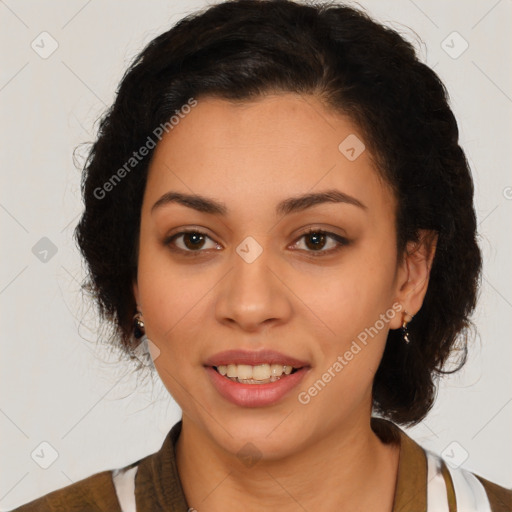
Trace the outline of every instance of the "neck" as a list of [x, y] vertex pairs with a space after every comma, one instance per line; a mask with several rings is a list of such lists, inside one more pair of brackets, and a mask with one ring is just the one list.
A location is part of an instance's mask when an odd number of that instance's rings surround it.
[[249, 459], [243, 464], [237, 455], [228, 453], [217, 445], [185, 415], [181, 433], [176, 446], [177, 467], [189, 507], [201, 512], [205, 510], [214, 512], [240, 508], [250, 512], [276, 508], [283, 512], [300, 510], [347, 511], [359, 510], [392, 511], [399, 455], [399, 446], [395, 444], [384, 444], [371, 429], [369, 418], [330, 432], [315, 442], [287, 457], [279, 459], [261, 459], [254, 463]]

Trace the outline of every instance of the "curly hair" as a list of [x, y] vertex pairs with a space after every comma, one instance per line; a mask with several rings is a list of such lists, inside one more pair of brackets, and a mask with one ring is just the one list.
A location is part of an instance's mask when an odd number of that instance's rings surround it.
[[[82, 188], [85, 210], [74, 233], [89, 270], [86, 287], [95, 296], [101, 318], [114, 325], [115, 335], [111, 341], [128, 355], [133, 347], [133, 316], [137, 310], [131, 286], [137, 271], [138, 237], [143, 193], [152, 149], [126, 172], [126, 162], [149, 141], [156, 128], [166, 123], [191, 98], [212, 97], [245, 102], [276, 91], [317, 95], [329, 109], [349, 116], [360, 128], [383, 179], [390, 184], [397, 200], [396, 225], [399, 255], [410, 241], [417, 241], [419, 230], [432, 230], [438, 234], [437, 248], [423, 305], [408, 327], [413, 343], [403, 344], [400, 331], [390, 329], [384, 353], [373, 383], [373, 406], [375, 412], [400, 424], [415, 424], [425, 417], [435, 400], [436, 380], [459, 343], [465, 350], [471, 313], [475, 307], [481, 271], [481, 256], [476, 239], [476, 218], [473, 205], [473, 184], [466, 157], [458, 142], [458, 126], [448, 103], [448, 93], [437, 75], [418, 58], [412, 45], [395, 31], [374, 21], [365, 12], [334, 3], [307, 5], [288, 0], [236, 0], [220, 3], [188, 16], [150, 42], [127, 69], [118, 88], [115, 102], [101, 119], [98, 134], [83, 168]], [[115, 172], [119, 178], [124, 165], [123, 179], [112, 182]]]

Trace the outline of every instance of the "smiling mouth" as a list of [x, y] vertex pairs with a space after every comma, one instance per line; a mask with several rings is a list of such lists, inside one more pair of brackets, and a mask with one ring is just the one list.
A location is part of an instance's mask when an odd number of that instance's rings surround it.
[[263, 384], [275, 382], [292, 374], [301, 368], [296, 368], [289, 365], [275, 364], [262, 364], [253, 366], [244, 364], [230, 364], [226, 365], [213, 366], [214, 370], [231, 381], [243, 384]]

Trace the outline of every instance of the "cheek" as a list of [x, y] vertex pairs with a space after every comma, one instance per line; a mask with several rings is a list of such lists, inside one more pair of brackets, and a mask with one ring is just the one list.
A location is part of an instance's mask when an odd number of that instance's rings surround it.
[[363, 330], [370, 327], [391, 307], [395, 293], [396, 255], [394, 249], [385, 243], [376, 247], [370, 241], [363, 247], [355, 248], [344, 255], [341, 264], [333, 268], [325, 269], [320, 273], [297, 272], [294, 289], [298, 296], [305, 298], [304, 302], [330, 335], [330, 339], [350, 340], [356, 337]]
[[[205, 318], [208, 296], [207, 292], [213, 287], [214, 281], [207, 272], [203, 272], [192, 265], [177, 265], [172, 263], [166, 248], [161, 248], [156, 245], [148, 243], [139, 253], [137, 285], [138, 283], [139, 301], [142, 310], [148, 337], [160, 348], [162, 360], [173, 361], [173, 366], [184, 358], [190, 345], [190, 340], [201, 340], [199, 333]], [[189, 358], [193, 354], [189, 351]]]
[[[317, 276], [314, 288], [311, 279], [305, 276], [300, 280], [301, 286], [298, 294], [305, 294], [310, 291], [307, 305], [321, 321], [316, 324], [327, 327], [313, 334], [316, 343], [317, 365], [315, 373], [308, 385], [314, 395], [322, 389], [322, 397], [316, 402], [318, 407], [326, 407], [330, 403], [342, 401], [348, 408], [360, 402], [370, 389], [384, 350], [390, 322], [397, 313], [392, 307], [395, 293], [396, 253], [393, 244], [383, 239], [378, 245], [375, 241], [370, 241], [366, 244], [345, 255], [342, 265], [322, 276]], [[343, 414], [342, 407], [338, 413]]]
[[[145, 254], [141, 252], [139, 260], [138, 288], [141, 306], [143, 312], [147, 336], [158, 349], [157, 358], [153, 357], [153, 362], [162, 382], [170, 394], [181, 408], [190, 412], [190, 394], [196, 382], [190, 369], [201, 364], [200, 356], [203, 352], [205, 314], [206, 299], [205, 294], [210, 287], [206, 281], [197, 277], [193, 278], [179, 271], [177, 266], [164, 261], [154, 254]], [[201, 390], [195, 390], [194, 395], [200, 394]]]

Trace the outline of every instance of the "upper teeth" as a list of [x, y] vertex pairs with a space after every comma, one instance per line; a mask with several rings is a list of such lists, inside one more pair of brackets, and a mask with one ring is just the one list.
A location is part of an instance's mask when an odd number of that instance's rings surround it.
[[217, 369], [220, 374], [232, 378], [236, 378], [246, 380], [266, 380], [272, 378], [279, 378], [284, 373], [287, 375], [291, 373], [293, 369], [293, 367], [289, 365], [275, 364], [262, 364], [254, 366], [243, 364], [235, 365], [234, 363], [229, 365], [223, 365], [217, 366]]

